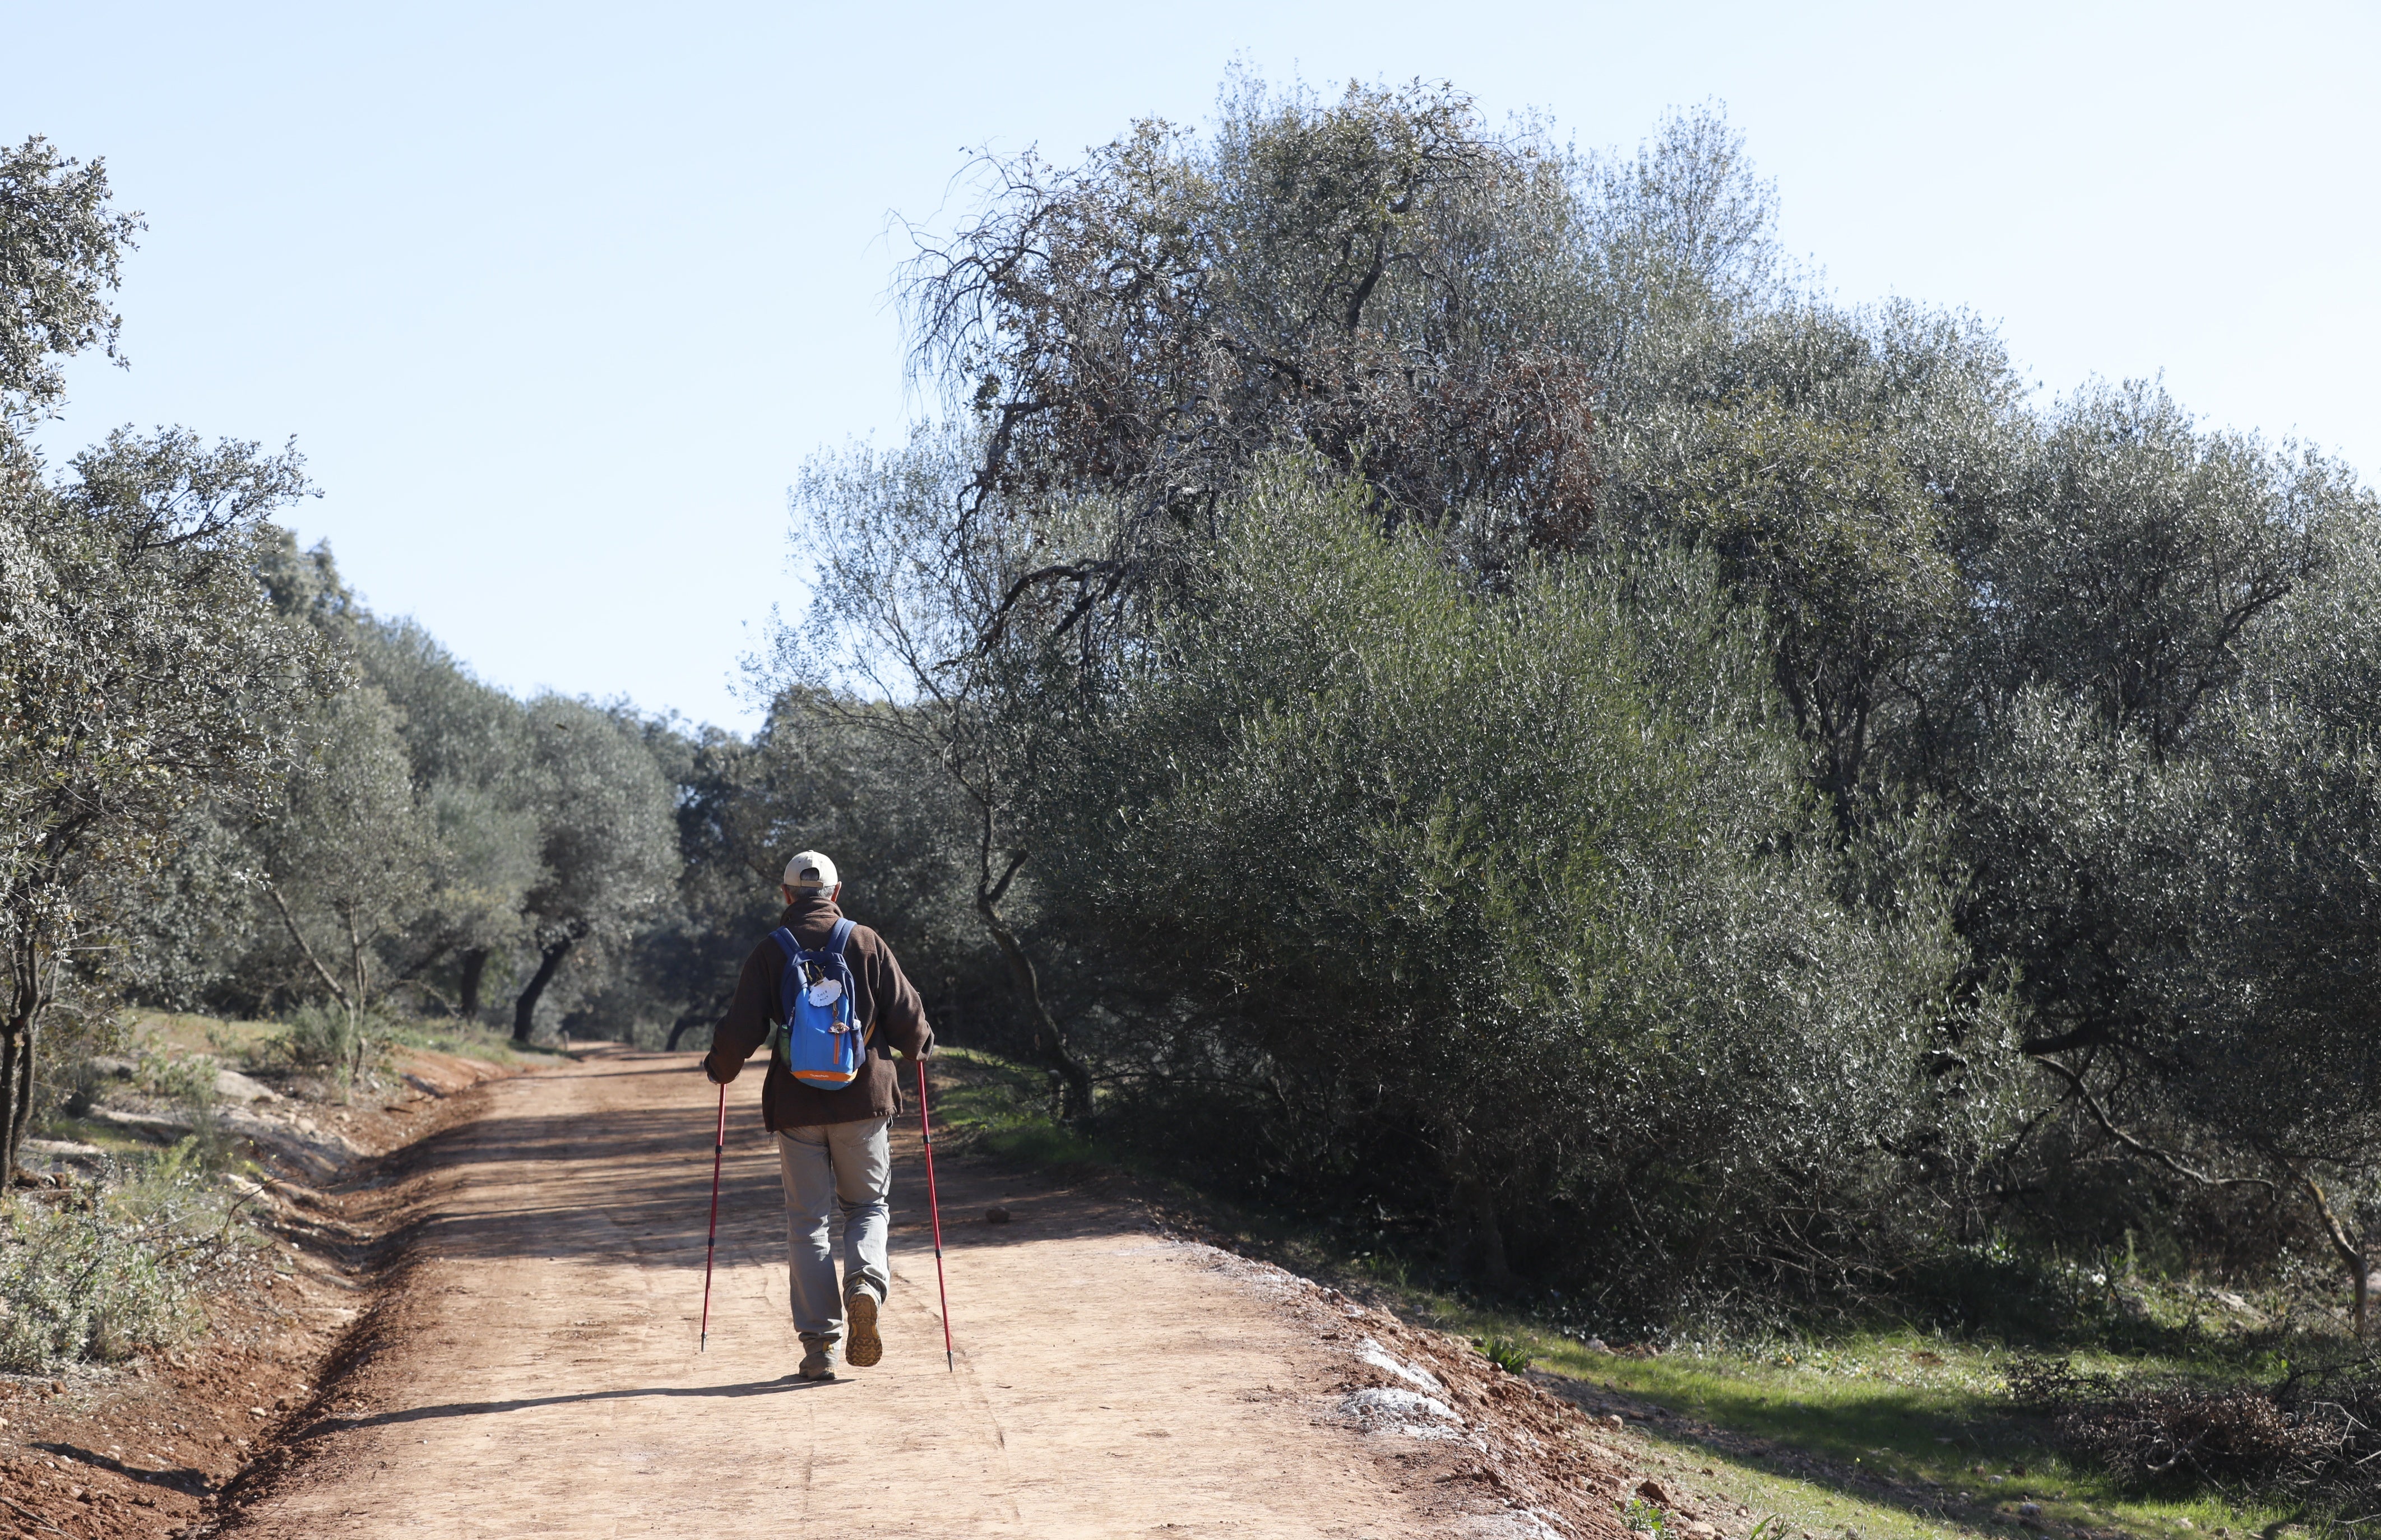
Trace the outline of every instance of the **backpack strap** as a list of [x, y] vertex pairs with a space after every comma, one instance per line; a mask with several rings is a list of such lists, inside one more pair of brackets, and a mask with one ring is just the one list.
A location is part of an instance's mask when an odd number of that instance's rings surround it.
[[781, 927], [771, 933], [770, 939], [775, 942], [785, 955], [785, 967], [781, 972], [778, 1005], [782, 1022], [791, 1022], [792, 997], [784, 985], [784, 972], [799, 966], [802, 953], [798, 942], [788, 928]]
[[788, 973], [797, 968], [800, 958], [800, 947], [788, 928], [780, 927], [771, 933], [769, 939], [776, 945], [785, 955], [786, 961], [781, 971], [776, 1003], [777, 1008], [766, 1039], [773, 1065], [785, 1061], [785, 1033], [793, 1018], [793, 997], [786, 986]]
[[[856, 922], [849, 918], [842, 918], [836, 922], [825, 948], [843, 966], [847, 979], [850, 979], [851, 972], [849, 960], [844, 955], [848, 942], [856, 926]], [[873, 1040], [873, 1021], [859, 1023], [864, 1044]], [[847, 1000], [850, 997], [850, 984], [847, 982]]]

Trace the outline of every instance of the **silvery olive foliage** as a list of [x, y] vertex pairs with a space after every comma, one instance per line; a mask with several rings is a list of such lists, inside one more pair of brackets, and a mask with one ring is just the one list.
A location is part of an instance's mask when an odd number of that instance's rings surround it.
[[28, 1205], [12, 1216], [8, 1242], [0, 1254], [0, 1366], [19, 1375], [51, 1373], [77, 1362], [121, 1363], [142, 1351], [170, 1347], [204, 1329], [203, 1301], [250, 1259], [241, 1256], [226, 1223], [231, 1204], [178, 1155], [170, 1155], [141, 1181], [104, 1192], [86, 1205]]
[[64, 393], [63, 359], [95, 347], [115, 359], [121, 323], [108, 297], [117, 286], [121, 258], [143, 226], [140, 214], [115, 208], [104, 161], [79, 162], [36, 134], [18, 146], [0, 149], [0, 431], [14, 433], [55, 410]]
[[586, 943], [597, 948], [618, 947], [666, 898], [681, 874], [671, 790], [636, 721], [580, 701], [548, 694], [529, 703], [530, 771], [533, 802], [539, 813], [540, 875], [523, 897], [523, 911], [537, 955], [536, 967], [514, 1005], [513, 1033], [518, 1042], [531, 1040], [539, 999], [572, 950]]
[[417, 801], [432, 826], [431, 858], [422, 875], [426, 900], [411, 923], [410, 956], [402, 971], [426, 1006], [477, 1017], [492, 959], [502, 967], [527, 940], [526, 897], [541, 877], [540, 807], [531, 770], [529, 715], [517, 699], [472, 677], [434, 638], [410, 620], [377, 620], [356, 633], [360, 667], [394, 707]]
[[1335, 98], [1234, 79], [1207, 131], [1146, 122], [1068, 168], [1026, 156], [985, 163], [981, 214], [922, 245], [906, 279], [918, 369], [947, 408], [903, 448], [822, 458], [795, 497], [818, 604], [780, 635], [772, 679], [825, 693], [949, 773], [976, 811], [976, 867], [1032, 971], [1032, 1010], [1134, 1129], [1266, 1192], [1435, 1217], [1476, 1266], [1629, 1271], [1627, 1296], [1954, 1253], [2009, 1226], [2088, 1247], [2131, 1225], [2202, 1230], [2243, 1187], [2283, 1198], [2259, 1210], [2271, 1246], [2314, 1238], [2361, 1278], [2369, 1073], [2369, 739], [2381, 684], [2374, 499], [2319, 451], [2202, 425], [2154, 383], [2094, 383], [2045, 404], [1975, 316], [1910, 301], [1845, 306], [1778, 250], [1774, 195], [1716, 107], [1672, 113], [1634, 153], [1578, 153], [1532, 120], [1494, 129], [1450, 87], [1354, 88]]
[[1725, 604], [1707, 565], [1684, 557], [1535, 563], [1487, 593], [1421, 534], [1385, 534], [1346, 487], [1288, 472], [1252, 484], [1206, 565], [1209, 584], [1168, 605], [1119, 681], [1064, 799], [1041, 879], [1051, 924], [1091, 938], [1105, 977], [1099, 1045], [1127, 1090], [1159, 1103], [1184, 1092], [1230, 1126], [1243, 1173], [1271, 1165], [1267, 1184], [1436, 1212], [1492, 1282], [1510, 1282], [1513, 1257], [1576, 1268], [1591, 1235], [1604, 1267], [1647, 1278], [1718, 1267], [1805, 1269], [1901, 1204], [1957, 1224], [1968, 1173], [2011, 1134], [2025, 1101], [2007, 1073], [2011, 1027], [1999, 1000], [1959, 998], [1962, 953], [1918, 832], [1848, 852], [1836, 844], [1764, 665], [1764, 637]]
[[382, 943], [414, 923], [427, 902], [436, 842], [436, 829], [418, 799], [394, 709], [376, 688], [360, 682], [317, 703], [306, 726], [312, 748], [287, 776], [279, 804], [269, 809], [254, 837], [263, 893], [309, 971], [353, 1021], [367, 1011], [385, 980], [377, 967]]
[[275, 613], [254, 576], [263, 519], [305, 489], [295, 455], [268, 456], [242, 443], [205, 447], [192, 434], [173, 431], [150, 438], [121, 432], [74, 458], [65, 475], [52, 479], [19, 447], [0, 495], [0, 811], [6, 811], [6, 847], [0, 849], [0, 935], [6, 947], [8, 996], [0, 1043], [0, 1152], [13, 1152], [31, 1116], [40, 1025], [79, 948], [98, 944], [121, 915], [107, 903], [171, 859], [181, 822], [204, 802], [259, 805], [300, 750], [308, 701], [332, 687], [336, 665]]

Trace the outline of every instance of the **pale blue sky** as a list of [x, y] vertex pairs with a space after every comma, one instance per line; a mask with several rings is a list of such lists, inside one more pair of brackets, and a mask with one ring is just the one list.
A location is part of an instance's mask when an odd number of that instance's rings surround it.
[[550, 686], [745, 727], [734, 664], [801, 583], [785, 561], [784, 490], [813, 448], [898, 429], [905, 417], [885, 215], [933, 216], [968, 145], [1040, 146], [1062, 161], [1146, 113], [1199, 121], [1235, 55], [1276, 79], [1450, 78], [1496, 116], [1535, 107], [1584, 145], [1635, 142], [1666, 105], [1721, 98], [1782, 197], [1785, 238], [1850, 299], [1897, 294], [1966, 306], [1995, 321], [2045, 387], [2156, 373], [2209, 422], [2297, 434], [2381, 470], [2381, 14], [2369, 5], [1294, 5], [935, 6], [107, 4], [0, 1], [0, 137], [46, 133], [70, 154], [105, 156], [122, 199], [151, 220], [121, 295], [131, 372], [78, 364], [68, 418], [44, 435], [55, 453], [127, 421], [299, 444], [327, 495], [295, 515], [379, 609], [416, 615], [488, 679], [519, 691]]

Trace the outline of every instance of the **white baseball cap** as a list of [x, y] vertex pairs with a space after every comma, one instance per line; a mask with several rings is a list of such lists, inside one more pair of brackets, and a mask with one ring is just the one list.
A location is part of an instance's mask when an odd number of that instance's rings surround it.
[[784, 874], [784, 885], [793, 888], [830, 890], [837, 886], [839, 879], [835, 864], [829, 858], [814, 850], [806, 850], [797, 854], [788, 862]]

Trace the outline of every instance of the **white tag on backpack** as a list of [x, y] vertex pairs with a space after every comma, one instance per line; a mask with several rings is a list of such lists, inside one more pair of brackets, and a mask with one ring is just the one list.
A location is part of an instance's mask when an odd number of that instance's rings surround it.
[[840, 980], [827, 979], [806, 987], [806, 997], [811, 1004], [816, 1007], [824, 1008], [832, 1006], [842, 996], [842, 985]]

